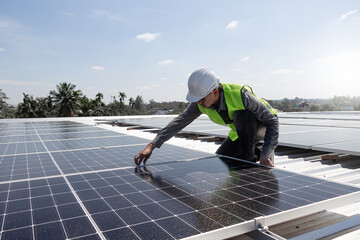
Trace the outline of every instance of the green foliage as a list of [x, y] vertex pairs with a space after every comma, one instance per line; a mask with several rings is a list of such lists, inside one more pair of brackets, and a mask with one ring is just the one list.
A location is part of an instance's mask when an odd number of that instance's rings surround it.
[[311, 111], [320, 111], [320, 106], [318, 105], [311, 105], [310, 110]]
[[57, 85], [57, 90], [53, 90], [49, 92], [49, 93], [53, 100], [58, 110], [58, 113], [60, 117], [71, 117], [75, 116], [76, 111], [80, 109], [80, 99], [82, 95], [82, 91], [80, 90], [75, 90], [76, 86], [76, 85], [69, 83], [64, 82]]
[[[112, 96], [112, 102], [106, 104], [102, 101], [104, 97], [102, 93], [97, 93], [93, 100], [82, 94], [82, 90], [76, 90], [76, 85], [64, 82], [57, 85], [55, 90], [50, 91], [48, 96], [36, 98], [28, 94], [23, 93], [23, 101], [16, 107], [7, 104], [5, 100], [9, 98], [0, 88], [0, 118], [12, 118], [16, 117], [25, 118], [63, 117], [82, 116], [109, 116], [132, 115], [169, 114], [179, 114], [188, 107], [189, 103], [173, 101], [171, 102], [157, 102], [152, 99], [147, 104], [139, 94], [135, 99], [131, 96], [128, 100], [128, 104], [124, 103], [127, 97], [125, 92], [119, 92], [118, 97]], [[305, 99], [299, 98], [291, 99], [285, 98], [281, 100], [267, 100], [273, 107], [283, 112], [306, 111], [338, 111], [351, 110], [360, 111], [360, 97], [335, 96], [333, 99]]]
[[349, 111], [353, 110], [358, 111], [360, 110], [360, 97], [338, 96], [333, 97], [335, 98], [329, 99], [300, 99], [302, 98], [289, 99], [285, 98], [281, 100], [276, 100], [270, 101], [270, 104], [277, 109], [284, 112], [312, 111]]
[[9, 99], [8, 98], [4, 92], [3, 92], [1, 88], [0, 91], [0, 118], [2, 118], [6, 117], [6, 116], [8, 112], [8, 106], [5, 100], [5, 99]]
[[37, 102], [33, 97], [28, 94], [23, 93], [23, 102], [18, 105], [17, 117], [24, 118], [33, 118], [37, 117]]
[[55, 108], [54, 107], [53, 102], [50, 96], [48, 96], [44, 98], [36, 98], [37, 104], [37, 108], [36, 112], [37, 117], [49, 117], [56, 116]]
[[144, 109], [144, 102], [142, 96], [138, 95], [135, 100], [134, 108], [140, 112], [142, 112]]

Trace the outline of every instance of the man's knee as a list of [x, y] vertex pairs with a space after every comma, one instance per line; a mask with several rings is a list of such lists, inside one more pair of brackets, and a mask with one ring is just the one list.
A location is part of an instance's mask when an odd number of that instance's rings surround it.
[[239, 149], [239, 145], [236, 140], [234, 143], [230, 138], [227, 138], [220, 146], [217, 150], [216, 153], [217, 154], [223, 155], [230, 156], [234, 157], [240, 153], [238, 153]]

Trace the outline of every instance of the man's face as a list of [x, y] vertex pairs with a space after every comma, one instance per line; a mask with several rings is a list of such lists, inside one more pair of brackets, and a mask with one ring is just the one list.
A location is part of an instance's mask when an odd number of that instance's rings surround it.
[[209, 107], [215, 103], [219, 100], [219, 93], [218, 89], [216, 89], [214, 90], [206, 96], [200, 100], [196, 102], [196, 103], [200, 105], [204, 108], [208, 108]]

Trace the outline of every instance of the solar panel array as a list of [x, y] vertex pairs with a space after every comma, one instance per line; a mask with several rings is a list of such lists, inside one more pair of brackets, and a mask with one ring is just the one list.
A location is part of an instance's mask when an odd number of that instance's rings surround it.
[[[360, 112], [353, 113], [329, 113], [325, 114], [311, 113], [279, 113], [280, 130], [279, 145], [324, 151], [356, 155], [360, 156]], [[200, 117], [181, 131], [185, 133], [200, 134], [226, 138], [229, 131], [228, 127], [219, 125], [212, 122], [205, 116]], [[174, 117], [166, 117], [164, 118], [154, 117], [152, 118], [143, 118], [121, 119], [116, 121], [126, 124], [143, 126], [150, 128], [156, 128], [160, 129], [166, 126]]]
[[53, 122], [30, 122], [0, 123], [0, 239], [177, 239], [200, 236], [231, 226], [252, 223], [256, 217], [285, 213], [291, 210], [321, 202], [336, 199], [340, 201], [344, 198], [358, 194], [360, 189], [352, 186], [330, 182], [276, 169], [271, 169], [252, 164], [166, 144], [159, 150], [154, 151], [147, 167], [135, 168], [132, 157], [147, 144], [147, 140], [117, 133], [88, 125], [65, 121]]

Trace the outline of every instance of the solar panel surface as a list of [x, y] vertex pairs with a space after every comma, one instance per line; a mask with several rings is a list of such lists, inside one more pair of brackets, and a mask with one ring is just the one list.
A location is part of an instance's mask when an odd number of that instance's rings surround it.
[[[322, 114], [310, 113], [306, 114], [294, 113], [279, 113], [280, 130], [279, 145], [317, 150], [322, 149], [322, 145], [327, 145], [326, 151], [337, 151], [340, 153], [346, 153], [360, 156], [360, 152], [357, 147], [353, 148], [346, 143], [351, 142], [360, 141], [360, 114], [357, 112], [353, 114], [349, 113], [339, 114], [334, 113]], [[183, 133], [198, 134], [221, 137], [226, 138], [229, 131], [228, 127], [218, 125], [211, 122], [206, 116], [202, 116], [182, 130]], [[119, 123], [142, 126], [150, 128], [155, 128], [160, 129], [166, 126], [173, 118], [167, 117], [152, 117], [148, 118], [117, 119]]]
[[[187, 237], [198, 236], [217, 229], [224, 229], [229, 226], [251, 223], [255, 217], [277, 214], [290, 210], [339, 197], [350, 196], [359, 192], [359, 188], [326, 181], [276, 169], [270, 169], [247, 163], [166, 144], [160, 150], [155, 151], [147, 167], [134, 168], [132, 157], [146, 145], [146, 140], [119, 134], [107, 135], [107, 131], [99, 128], [68, 122], [49, 122], [47, 123], [19, 123], [2, 125], [1, 136], [10, 136], [12, 132], [20, 136], [37, 135], [40, 141], [25, 141], [25, 147], [19, 148], [19, 142], [11, 153], [7, 150], [13, 143], [6, 143], [3, 152], [0, 156], [0, 209], [1, 239], [178, 239]], [[45, 132], [52, 131], [56, 133], [65, 131], [75, 138], [79, 136], [72, 133], [81, 133], [82, 139], [53, 140], [43, 139], [39, 129]], [[28, 143], [42, 144], [42, 148], [26, 148]], [[93, 137], [96, 131], [105, 133]], [[19, 129], [28, 129], [19, 135]]]

